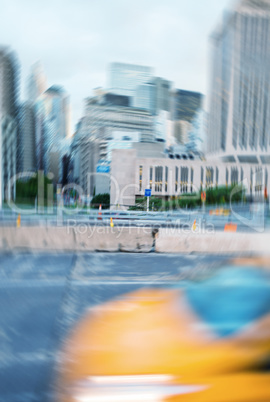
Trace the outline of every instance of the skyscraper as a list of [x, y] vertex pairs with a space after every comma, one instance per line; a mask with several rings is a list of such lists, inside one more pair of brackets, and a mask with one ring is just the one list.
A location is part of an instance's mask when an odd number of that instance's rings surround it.
[[145, 83], [138, 85], [135, 91], [134, 106], [137, 108], [147, 110], [153, 115], [155, 114], [156, 110], [156, 104], [155, 100], [156, 90], [155, 86], [153, 83], [149, 82], [150, 83]]
[[188, 141], [188, 132], [191, 130], [192, 122], [196, 114], [200, 109], [202, 105], [203, 98], [202, 94], [195, 92], [176, 89], [172, 96], [172, 113], [174, 136], [177, 143], [185, 145]]
[[12, 192], [15, 196], [15, 185], [12, 186], [10, 180], [16, 173], [16, 165], [17, 133], [17, 124], [16, 120], [17, 114], [18, 77], [18, 63], [14, 54], [6, 47], [1, 47], [0, 50], [0, 209], [4, 199], [10, 199]]
[[172, 82], [167, 80], [160, 77], [155, 77], [152, 82], [155, 86], [155, 112], [157, 115], [161, 111], [165, 111], [170, 112], [171, 110], [171, 100]]
[[19, 128], [18, 133], [17, 161], [17, 172], [19, 173], [32, 171], [36, 171], [36, 155], [35, 132], [35, 117], [34, 106], [27, 102], [26, 102], [19, 107], [18, 120], [18, 124]]
[[200, 108], [202, 104], [203, 97], [201, 93], [177, 89], [174, 93], [173, 98], [173, 120], [180, 121], [185, 121], [190, 123], [194, 117], [196, 113]]
[[110, 63], [110, 81], [109, 85], [110, 91], [116, 94], [129, 96], [134, 98], [136, 89], [139, 85], [144, 84], [150, 81], [153, 76], [153, 69], [150, 67], [131, 64], [121, 63]]
[[191, 152], [198, 152], [205, 153], [206, 140], [205, 136], [206, 132], [206, 114], [205, 110], [201, 107], [196, 113], [191, 123], [191, 127], [188, 133], [188, 141], [186, 145], [187, 150]]
[[269, 96], [270, 76], [270, 0], [240, 0], [233, 9], [225, 13], [221, 23], [211, 36], [212, 54], [212, 66], [210, 88], [209, 118], [208, 129], [208, 152], [220, 155], [231, 162], [254, 163], [270, 163], [269, 153], [270, 129], [270, 100]]
[[37, 61], [31, 68], [30, 74], [27, 79], [27, 102], [20, 106], [18, 119], [19, 125], [18, 163], [17, 172], [23, 172], [29, 170], [44, 170], [44, 163], [43, 159], [44, 155], [44, 130], [45, 130], [43, 114], [42, 115], [39, 100], [40, 98], [47, 88], [47, 80], [41, 62]]
[[110, 91], [116, 94], [128, 96], [131, 98], [130, 106], [147, 110], [154, 115], [158, 115], [160, 111], [170, 111], [171, 107], [171, 91], [172, 83], [169, 81], [159, 77], [154, 77], [152, 68], [151, 67], [122, 63], [110, 63], [110, 74], [109, 85]]
[[39, 168], [43, 168], [46, 174], [50, 172], [54, 173], [55, 182], [61, 180], [62, 156], [63, 158], [62, 151], [64, 140], [70, 137], [70, 108], [69, 97], [63, 88], [58, 86], [52, 86], [43, 93], [38, 99], [36, 103], [37, 117], [37, 130], [36, 134], [37, 150], [37, 158]]
[[43, 94], [45, 91], [47, 87], [47, 80], [41, 62], [37, 62], [32, 66], [30, 76], [28, 77], [27, 94], [27, 98], [29, 102], [34, 103], [35, 103], [39, 96]]

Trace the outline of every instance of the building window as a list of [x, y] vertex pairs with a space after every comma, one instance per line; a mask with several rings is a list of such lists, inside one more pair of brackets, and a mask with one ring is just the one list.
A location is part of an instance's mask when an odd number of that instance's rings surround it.
[[188, 190], [189, 174], [189, 170], [187, 166], [185, 169], [185, 191], [187, 194]]
[[202, 166], [201, 168], [201, 189], [203, 187], [204, 181], [204, 170]]
[[216, 187], [218, 187], [219, 181], [219, 170], [217, 166], [216, 168]]
[[194, 170], [195, 169], [191, 168], [191, 194], [193, 192], [193, 188], [194, 176]]
[[152, 191], [153, 179], [153, 167], [150, 167], [149, 176], [149, 186]]
[[238, 168], [234, 167], [232, 167], [231, 170], [231, 184], [233, 185], [237, 185], [238, 183]]
[[163, 168], [162, 166], [159, 166], [155, 167], [155, 191], [158, 192], [162, 192], [163, 174]]
[[267, 119], [268, 101], [268, 92], [266, 88], [264, 96], [264, 104], [263, 121], [262, 138], [262, 147], [266, 149], [267, 145], [266, 136], [266, 127]]
[[232, 166], [231, 171], [231, 182], [233, 186], [235, 182], [235, 170]]
[[165, 170], [165, 192], [169, 191], [168, 190], [168, 168], [166, 165]]
[[139, 170], [139, 190], [142, 191], [142, 179], [143, 171], [143, 167], [144, 166], [140, 165]]
[[185, 168], [181, 167], [180, 176], [180, 191], [182, 194], [183, 190], [183, 186], [184, 180], [183, 182], [184, 178], [184, 169]]
[[188, 168], [186, 167], [181, 167], [181, 183], [180, 188], [181, 192], [186, 193], [187, 193], [188, 187]]
[[210, 167], [207, 167], [206, 170], [206, 187], [213, 187], [214, 177], [214, 168]]
[[257, 168], [259, 169], [256, 169], [255, 180], [255, 192], [262, 192], [263, 186], [263, 170], [261, 168]]

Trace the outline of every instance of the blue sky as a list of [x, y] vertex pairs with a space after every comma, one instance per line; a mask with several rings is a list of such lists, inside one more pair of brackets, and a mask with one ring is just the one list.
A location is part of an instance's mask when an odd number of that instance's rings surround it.
[[207, 93], [209, 68], [209, 36], [221, 17], [224, 8], [230, 5], [230, 0], [75, 0], [48, 0], [44, 1], [30, 0], [0, 0], [1, 16], [0, 32], [1, 44], [10, 46], [17, 54], [21, 67], [21, 94], [23, 99], [25, 94], [25, 83], [32, 64], [39, 60], [43, 63], [49, 85], [63, 85], [71, 97], [73, 126], [83, 113], [83, 99], [91, 94], [94, 87], [107, 85], [106, 75], [109, 63], [115, 61], [147, 65], [153, 67], [156, 75], [173, 81], [177, 88], [192, 90]]

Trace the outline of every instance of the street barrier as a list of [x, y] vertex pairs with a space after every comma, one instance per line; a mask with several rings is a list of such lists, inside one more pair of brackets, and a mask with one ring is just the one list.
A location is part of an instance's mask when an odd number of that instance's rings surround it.
[[65, 252], [88, 251], [95, 252], [93, 251], [116, 252], [120, 251], [131, 252], [150, 252], [153, 245], [152, 228], [130, 228], [103, 226], [92, 227], [85, 225], [79, 225], [76, 227], [22, 227], [18, 231], [16, 227], [0, 227], [0, 251], [8, 252], [22, 250], [30, 251], [33, 250], [42, 251], [46, 250], [51, 251], [55, 250]]
[[21, 215], [19, 214], [17, 218], [16, 224], [18, 229], [19, 227], [20, 229], [21, 223]]
[[237, 225], [235, 224], [230, 223], [226, 224], [224, 228], [224, 232], [236, 232], [237, 230]]
[[270, 241], [270, 233], [244, 233], [238, 232], [234, 233], [228, 232], [200, 233], [200, 231], [197, 233], [184, 233], [180, 230], [174, 230], [173, 233], [168, 233], [167, 229], [160, 229], [158, 238], [156, 240], [156, 244], [155, 251], [158, 253], [183, 253], [188, 254], [193, 253], [222, 254], [229, 255], [237, 253], [239, 255], [260, 255], [258, 256], [270, 255], [270, 251], [269, 247]]

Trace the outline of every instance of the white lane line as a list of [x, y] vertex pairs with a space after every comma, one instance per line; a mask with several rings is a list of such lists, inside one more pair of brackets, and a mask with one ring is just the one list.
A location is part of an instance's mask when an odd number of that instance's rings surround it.
[[[69, 281], [69, 284], [73, 287], [84, 287], [98, 285], [136, 285], [140, 284], [141, 285], [151, 285], [155, 284], [162, 285], [170, 285], [175, 284], [175, 281], [160, 281], [155, 280], [141, 281], [126, 281], [90, 280], [89, 279], [84, 281]], [[63, 287], [67, 285], [67, 281], [28, 281], [24, 280], [20, 282], [6, 281], [0, 281], [0, 289], [11, 288], [38, 288]]]

